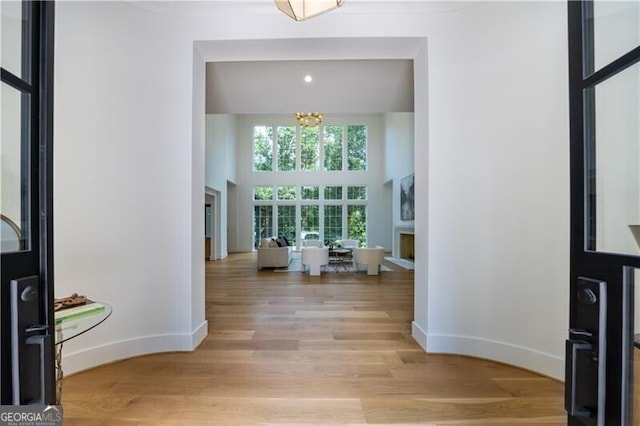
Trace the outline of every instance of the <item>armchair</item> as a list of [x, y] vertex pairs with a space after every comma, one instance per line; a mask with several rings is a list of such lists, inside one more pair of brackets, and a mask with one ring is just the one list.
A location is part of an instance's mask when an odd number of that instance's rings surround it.
[[383, 247], [378, 246], [374, 248], [356, 248], [353, 250], [354, 258], [354, 262], [356, 266], [356, 269], [359, 264], [367, 265], [367, 275], [378, 275], [379, 273], [380, 266], [383, 262], [384, 258], [384, 251]]
[[322, 273], [320, 272], [321, 267], [329, 264], [328, 248], [322, 248], [310, 246], [311, 247], [302, 247], [301, 252], [301, 262], [303, 266], [309, 265], [309, 275], [314, 275], [318, 276]]

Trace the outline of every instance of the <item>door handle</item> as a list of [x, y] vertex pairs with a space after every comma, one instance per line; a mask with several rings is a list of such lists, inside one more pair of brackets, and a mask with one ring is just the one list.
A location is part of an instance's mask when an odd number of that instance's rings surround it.
[[52, 380], [49, 366], [53, 365], [53, 360], [51, 351], [48, 349], [51, 342], [51, 334], [44, 334], [42, 335], [37, 335], [26, 338], [26, 345], [37, 345], [39, 350], [40, 370], [40, 398], [41, 399], [29, 402], [45, 405], [54, 400], [53, 395], [50, 394], [49, 387], [45, 385]]
[[593, 344], [583, 341], [567, 340], [566, 345], [567, 361], [566, 371], [565, 408], [569, 415], [580, 418], [590, 418], [594, 417], [594, 411], [584, 405], [585, 401], [579, 401], [579, 391], [586, 386], [580, 386], [579, 380], [584, 380], [588, 381], [593, 379], [589, 373], [593, 370], [589, 367], [589, 363], [593, 361]]

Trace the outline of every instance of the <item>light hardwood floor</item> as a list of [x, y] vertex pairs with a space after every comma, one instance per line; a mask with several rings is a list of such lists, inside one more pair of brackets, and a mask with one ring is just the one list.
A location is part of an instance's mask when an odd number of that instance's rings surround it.
[[413, 272], [388, 264], [399, 271], [369, 277], [363, 273], [326, 273], [319, 277], [269, 270], [255, 271], [255, 254], [235, 254], [222, 261], [206, 262], [206, 315], [209, 322], [209, 335], [197, 350], [191, 353], [170, 353], [139, 357], [100, 367], [64, 378], [63, 400], [65, 425], [88, 425], [323, 424], [527, 425], [564, 425], [563, 384], [524, 370], [480, 359], [458, 356], [425, 354], [411, 338], [411, 321], [413, 317]]

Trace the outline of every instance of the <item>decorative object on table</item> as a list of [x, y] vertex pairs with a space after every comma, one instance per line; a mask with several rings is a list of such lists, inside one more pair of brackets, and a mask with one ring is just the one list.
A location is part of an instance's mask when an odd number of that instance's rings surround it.
[[64, 309], [77, 306], [83, 305], [87, 303], [87, 298], [83, 295], [78, 295], [77, 293], [73, 293], [70, 297], [58, 298], [54, 299], [54, 311], [58, 311]]

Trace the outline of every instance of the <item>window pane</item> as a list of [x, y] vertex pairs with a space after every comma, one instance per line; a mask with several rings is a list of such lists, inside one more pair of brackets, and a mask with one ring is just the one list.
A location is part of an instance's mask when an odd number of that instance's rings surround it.
[[367, 130], [365, 125], [348, 125], [348, 149], [347, 153], [348, 161], [348, 170], [359, 171], [367, 170]]
[[327, 200], [341, 200], [342, 198], [342, 187], [340, 186], [328, 186], [324, 188], [324, 199]]
[[29, 107], [29, 96], [3, 83], [0, 86], [0, 98], [1, 102], [0, 117], [0, 157], [1, 161], [0, 172], [1, 195], [0, 204], [0, 252], [12, 252], [30, 249], [30, 239], [29, 232], [30, 228], [29, 201], [30, 194], [29, 179], [29, 144], [30, 140], [28, 115]]
[[366, 227], [366, 206], [362, 205], [349, 205], [347, 210], [348, 238], [351, 239], [358, 239], [366, 247], [367, 236]]
[[304, 200], [318, 200], [319, 198], [319, 187], [317, 186], [303, 186], [301, 189], [301, 199]]
[[367, 195], [366, 186], [348, 186], [347, 189], [347, 199], [350, 200], [365, 200], [367, 199]]
[[[595, 212], [595, 218], [590, 218], [587, 228], [593, 234], [595, 224], [595, 247], [597, 251], [623, 254], [640, 255], [640, 128], [638, 124], [640, 115], [640, 64], [636, 64], [595, 87], [595, 170], [590, 170], [590, 174], [595, 180], [595, 186], [591, 181], [589, 201], [594, 204], [588, 211]], [[593, 249], [594, 234], [590, 236], [591, 245], [588, 249]]]
[[31, 21], [27, 19], [25, 11], [31, 6], [30, 2], [10, 1], [0, 1], [0, 13], [1, 17], [0, 28], [0, 49], [1, 67], [29, 83], [30, 81], [30, 71], [29, 67], [23, 68], [22, 63], [30, 58], [30, 41], [25, 39], [23, 44], [23, 33], [30, 34], [29, 26]]
[[314, 205], [312, 206], [301, 206], [301, 239], [321, 239], [319, 233], [319, 205]]
[[342, 239], [342, 205], [332, 205], [330, 206], [324, 206], [324, 237], [325, 241], [334, 242]]
[[296, 198], [296, 187], [294, 186], [279, 186], [278, 189], [277, 196], [278, 200], [295, 200]]
[[273, 221], [273, 210], [272, 206], [254, 206], [254, 232], [255, 248], [259, 247], [261, 238], [267, 238], [273, 236], [273, 231], [272, 227]]
[[292, 171], [296, 169], [296, 128], [293, 126], [288, 126], [284, 127], [282, 126], [277, 128], [278, 165], [278, 171]]
[[318, 127], [305, 127], [301, 129], [301, 169], [307, 171], [317, 171], [319, 167], [319, 131]]
[[278, 206], [278, 236], [286, 237], [290, 245], [296, 245], [296, 206]]
[[273, 130], [271, 126], [254, 126], [254, 171], [273, 171]]
[[254, 187], [254, 200], [273, 200], [273, 187], [269, 186], [256, 186], [258, 187]]
[[324, 127], [324, 169], [328, 171], [337, 171], [342, 170], [343, 144], [343, 127], [338, 125], [332, 125]]
[[640, 2], [634, 1], [595, 0], [593, 5], [594, 9], [593, 29], [594, 37], [594, 72], [623, 55], [639, 45], [640, 41]]

